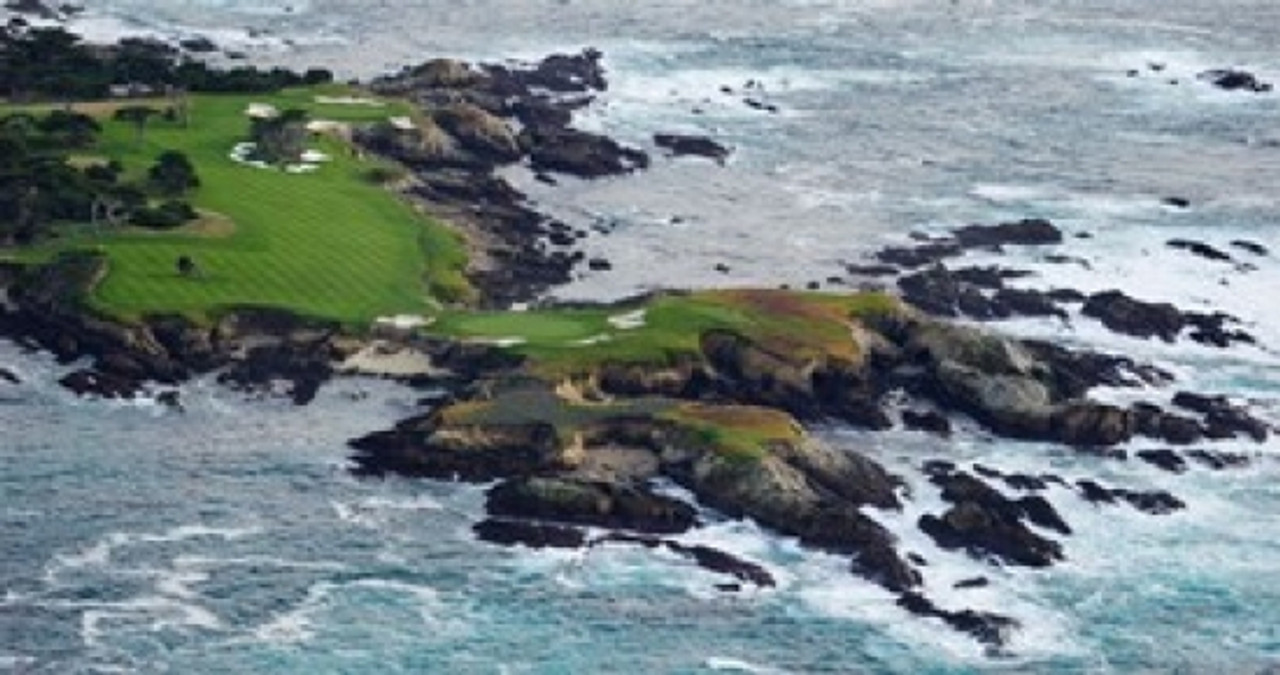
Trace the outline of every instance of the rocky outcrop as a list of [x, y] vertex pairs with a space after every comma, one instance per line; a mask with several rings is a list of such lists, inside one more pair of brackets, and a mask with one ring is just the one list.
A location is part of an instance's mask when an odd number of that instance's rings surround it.
[[1273, 86], [1269, 83], [1261, 81], [1253, 74], [1244, 70], [1230, 69], [1216, 69], [1203, 72], [1198, 75], [1199, 79], [1205, 80], [1217, 87], [1229, 91], [1242, 91], [1256, 93], [1264, 93], [1272, 91]]
[[919, 527], [941, 547], [948, 549], [964, 549], [977, 556], [991, 556], [1005, 563], [1036, 567], [1044, 567], [1063, 559], [1061, 545], [1032, 531], [1024, 521], [1068, 535], [1072, 530], [1045, 499], [1038, 496], [1026, 496], [1016, 500], [1010, 499], [975, 477], [964, 472], [935, 471], [930, 481], [942, 488], [941, 498], [954, 505], [940, 517], [927, 514], [920, 518]]
[[408, 420], [389, 431], [373, 433], [349, 443], [358, 453], [353, 457], [361, 475], [383, 475], [388, 473], [429, 478], [483, 482], [506, 477], [544, 475], [571, 468], [571, 462], [565, 455], [555, 428], [545, 423], [494, 425], [450, 425], [436, 415]]
[[696, 512], [691, 506], [677, 500], [656, 495], [641, 487], [601, 481], [588, 481], [566, 478], [526, 477], [506, 481], [488, 491], [486, 508], [491, 515], [523, 518], [659, 534], [682, 533], [696, 524]]
[[902, 595], [897, 602], [898, 606], [917, 616], [940, 619], [946, 624], [959, 631], [970, 635], [983, 644], [994, 654], [1007, 643], [1013, 632], [1020, 624], [1015, 620], [1005, 616], [988, 612], [982, 612], [969, 609], [957, 611], [940, 609], [935, 603], [918, 593], [910, 592]]
[[654, 143], [659, 147], [665, 149], [673, 156], [694, 156], [703, 157], [723, 164], [730, 154], [730, 149], [706, 136], [666, 133], [654, 134]]
[[1113, 290], [1096, 293], [1090, 296], [1082, 309], [1082, 314], [1100, 320], [1109, 330], [1143, 338], [1158, 337], [1167, 342], [1173, 342], [1186, 325], [1186, 319], [1176, 307], [1168, 303], [1153, 303], [1137, 300], [1119, 291]]
[[612, 139], [605, 136], [566, 127], [528, 127], [520, 133], [520, 144], [528, 153], [531, 167], [536, 171], [561, 173], [583, 178], [597, 178], [628, 173], [648, 167], [650, 160], [644, 152], [624, 146]]
[[468, 275], [482, 296], [482, 304], [498, 308], [529, 301], [552, 287], [571, 281], [573, 268], [588, 264], [582, 252], [565, 250], [578, 242], [560, 224], [534, 210], [496, 171], [507, 165], [526, 162], [543, 182], [554, 183], [553, 172], [587, 178], [618, 175], [645, 168], [650, 160], [644, 152], [623, 145], [608, 137], [572, 128], [573, 112], [590, 103], [595, 93], [607, 89], [600, 53], [589, 49], [577, 55], [552, 55], [534, 64], [473, 66], [457, 61], [440, 58], [372, 82], [373, 91], [408, 98], [421, 105], [424, 114], [409, 125], [385, 123], [355, 131], [355, 140], [369, 150], [399, 162], [414, 172], [403, 185], [404, 193], [434, 216], [459, 228], [471, 247]]
[[[676, 554], [694, 561], [698, 566], [709, 571], [731, 576], [744, 583], [748, 583], [759, 588], [770, 588], [776, 586], [776, 582], [772, 574], [763, 566], [706, 545], [690, 545], [671, 540], [614, 532], [602, 536], [591, 542], [592, 546], [613, 543], [640, 545], [650, 549], [663, 548]], [[720, 590], [738, 590], [737, 585], [719, 585]]]
[[1124, 488], [1108, 488], [1092, 480], [1084, 479], [1076, 483], [1082, 497], [1087, 501], [1097, 504], [1112, 504], [1118, 501], [1124, 501], [1136, 509], [1154, 515], [1165, 515], [1186, 508], [1185, 503], [1165, 490], [1137, 491]]

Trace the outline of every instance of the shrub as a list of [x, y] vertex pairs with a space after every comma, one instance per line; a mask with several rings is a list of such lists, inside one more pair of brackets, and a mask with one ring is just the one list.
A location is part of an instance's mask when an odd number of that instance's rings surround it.
[[166, 230], [175, 228], [197, 218], [198, 214], [188, 203], [180, 201], [166, 201], [158, 206], [139, 209], [133, 215], [132, 222], [136, 225], [149, 229]]

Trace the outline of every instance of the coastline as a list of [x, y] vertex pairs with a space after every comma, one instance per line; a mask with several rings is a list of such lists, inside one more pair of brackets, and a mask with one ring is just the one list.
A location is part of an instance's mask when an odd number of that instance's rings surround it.
[[[52, 334], [45, 342], [47, 346], [53, 348], [68, 359], [87, 354], [102, 357], [100, 363], [110, 360], [117, 362], [102, 374], [121, 375], [134, 369], [139, 361], [146, 363], [139, 355], [143, 354], [156, 355], [152, 352], [135, 350], [136, 345], [160, 342], [174, 363], [157, 360], [153, 365], [144, 365], [143, 369], [147, 374], [143, 379], [164, 381], [178, 379], [177, 373], [182, 369], [200, 372], [209, 367], [224, 367], [230, 359], [235, 362], [228, 380], [242, 386], [275, 389], [274, 382], [282, 378], [293, 381], [286, 394], [301, 402], [309, 399], [334, 370], [335, 364], [349, 358], [354, 352], [375, 347], [358, 341], [352, 341], [331, 326], [319, 325], [269, 313], [259, 315], [253, 312], [229, 316], [230, 327], [219, 327], [214, 330], [226, 341], [217, 344], [212, 360], [196, 362], [196, 359], [209, 359], [209, 354], [186, 353], [171, 351], [167, 343], [159, 338], [157, 324], [145, 328], [152, 336], [147, 338], [143, 333], [121, 335], [117, 327], [89, 323], [85, 324], [82, 316], [61, 314], [57, 308], [50, 312], [50, 306], [35, 304], [22, 309], [28, 313], [19, 317], [20, 325], [25, 325], [28, 317], [36, 316], [55, 317], [69, 322], [70, 328], [64, 326], [62, 335]], [[919, 527], [944, 548], [966, 549], [976, 551], [978, 555], [988, 555], [995, 551], [1001, 551], [1014, 557], [1027, 556], [1023, 560], [1052, 562], [1054, 546], [1044, 543], [1058, 536], [1046, 537], [1040, 528], [1045, 527], [1064, 536], [1063, 528], [1070, 532], [1070, 524], [1063, 521], [1061, 516], [1054, 517], [1053, 506], [1046, 501], [1042, 503], [1031, 498], [1036, 491], [1037, 480], [1042, 484], [1053, 484], [1053, 478], [1046, 476], [1027, 476], [1006, 474], [997, 468], [994, 473], [974, 475], [966, 471], [961, 467], [936, 465], [929, 468], [930, 481], [942, 491], [943, 498], [950, 504], [945, 511], [935, 515], [928, 521], [921, 520]], [[547, 476], [548, 470], [543, 467], [521, 467], [503, 476], [512, 482], [504, 484], [512, 486], [508, 491], [517, 494], [501, 494], [497, 497], [490, 496], [494, 502], [505, 502], [507, 506], [495, 506], [490, 513], [497, 521], [487, 521], [480, 531], [489, 530], [490, 536], [511, 543], [556, 539], [576, 545], [594, 545], [598, 543], [620, 543], [648, 548], [665, 547], [678, 554], [687, 554], [696, 560], [713, 560], [709, 565], [729, 569], [728, 578], [737, 581], [726, 581], [725, 593], [738, 592], [731, 587], [735, 583], [746, 585], [756, 583], [761, 586], [767, 586], [748, 560], [731, 561], [715, 560], [713, 551], [681, 551], [671, 547], [671, 541], [658, 538], [628, 540], [626, 532], [643, 529], [627, 516], [614, 520], [604, 519], [604, 526], [613, 529], [619, 529], [625, 532], [611, 534], [591, 542], [572, 533], [572, 528], [576, 521], [585, 517], [591, 526], [601, 526], [601, 521], [592, 519], [591, 509], [603, 499], [612, 503], [626, 503], [610, 490], [616, 490], [618, 483], [628, 483], [634, 476], [613, 476], [612, 480], [596, 481], [605, 485], [592, 485], [591, 490], [604, 490], [605, 497], [601, 497], [599, 493], [590, 491], [580, 498], [590, 505], [585, 516], [574, 510], [576, 503], [571, 503], [568, 510], [558, 510], [564, 505], [553, 503], [549, 508], [543, 500], [546, 496], [541, 491], [548, 486], [534, 482], [534, 489], [529, 488], [530, 481], [544, 480], [551, 481], [565, 480], [564, 476], [554, 474]], [[1190, 397], [1183, 397], [1182, 413], [1168, 409], [1134, 406], [1104, 406], [1094, 403], [1092, 407], [1083, 406], [1071, 409], [1072, 419], [1086, 429], [1078, 436], [1066, 435], [1060, 421], [1045, 424], [1047, 428], [1062, 436], [1051, 436], [1054, 440], [1065, 441], [1072, 446], [1085, 446], [1091, 448], [1110, 446], [1125, 441], [1134, 434], [1149, 435], [1172, 444], [1181, 444], [1180, 438], [1186, 438], [1187, 433], [1195, 435], [1195, 440], [1188, 443], [1200, 444], [1205, 436], [1227, 433], [1221, 425], [1224, 420], [1233, 421], [1241, 426], [1229, 432], [1267, 438], [1269, 433], [1266, 423], [1252, 418], [1248, 410], [1237, 407], [1235, 402], [1216, 398], [1210, 395], [1195, 395]], [[503, 379], [520, 365], [518, 357], [512, 357], [509, 353], [520, 349], [503, 349], [484, 344], [471, 344], [457, 341], [455, 336], [432, 335], [427, 331], [428, 335], [423, 339], [395, 334], [378, 336], [379, 339], [389, 339], [390, 344], [398, 348], [406, 348], [427, 354], [431, 368], [423, 368], [407, 375], [403, 373], [399, 375], [412, 383], [438, 385], [441, 372], [436, 368], [447, 368], [452, 370], [455, 377], [449, 380], [451, 393], [464, 403], [468, 401], [487, 401], [501, 398], [502, 389], [508, 384]], [[937, 416], [939, 412], [945, 423], [947, 417], [976, 418], [998, 435], [1018, 437], [1026, 434], [1027, 420], [1019, 416], [1027, 411], [1012, 405], [1014, 417], [1008, 417], [1011, 408], [993, 404], [982, 389], [984, 385], [970, 386], [973, 381], [982, 381], [982, 376], [998, 376], [1008, 374], [1002, 371], [1003, 365], [989, 371], [990, 363], [972, 364], [962, 362], [958, 364], [968, 368], [961, 378], [951, 380], [950, 385], [951, 390], [942, 394], [925, 395], [925, 399], [935, 410], [915, 412], [920, 417], [913, 417], [920, 426], [937, 430], [940, 434], [944, 428]], [[1233, 342], [1242, 341], [1228, 318], [1218, 317], [1215, 322], [1212, 313], [1202, 313], [1210, 322], [1207, 328], [1198, 324], [1196, 320], [1188, 321], [1184, 316], [1189, 310], [1173, 308], [1179, 318], [1174, 318], [1167, 307], [1150, 307], [1140, 301], [1136, 304], [1123, 304], [1124, 299], [1112, 296], [1108, 298], [1114, 306], [1118, 300], [1122, 309], [1111, 311], [1100, 309], [1096, 312], [1101, 323], [1108, 324], [1138, 326], [1129, 330], [1140, 335], [1149, 333], [1163, 338], [1170, 335], [1172, 339], [1186, 339], [1197, 329], [1208, 343], [1225, 342], [1225, 347], [1232, 348]], [[939, 314], [964, 314], [979, 320], [986, 315], [999, 312], [983, 302], [994, 302], [988, 287], [968, 281], [954, 279], [955, 271], [930, 274], [938, 269], [933, 265], [941, 260], [926, 252], [924, 265], [906, 265], [902, 279], [914, 278], [917, 282], [908, 282], [903, 290], [910, 292], [914, 288], [920, 304], [944, 309]], [[455, 213], [467, 209], [472, 200], [481, 199], [497, 206], [500, 210], [507, 211], [512, 219], [505, 221], [498, 231], [499, 237], [508, 235], [512, 223], [527, 224], [530, 218], [538, 218], [534, 211], [525, 211], [519, 204], [519, 196], [510, 194], [508, 190], [499, 185], [490, 184], [481, 188], [479, 193], [470, 182], [475, 174], [462, 179], [455, 175], [439, 174], [423, 179], [415, 188], [430, 191], [430, 196], [438, 199], [444, 194], [446, 201], [439, 213]], [[902, 606], [913, 613], [939, 618], [961, 631], [969, 633], [998, 653], [1001, 645], [1007, 636], [1010, 625], [1001, 620], [1009, 618], [976, 613], [965, 607], [942, 609], [924, 596], [911, 594], [909, 582], [910, 573], [898, 569], [898, 582], [893, 582], [896, 591], [902, 592], [900, 598]], [[1180, 508], [1181, 501], [1174, 494], [1145, 492], [1120, 485], [1104, 484], [1089, 478], [1081, 478], [1068, 488], [1083, 496], [1088, 501], [1135, 509], [1156, 514], [1161, 514]], [[630, 372], [613, 373], [612, 389], [606, 387], [599, 395], [603, 400], [622, 399], [653, 394], [668, 395], [674, 390], [678, 399], [689, 394], [688, 383], [677, 380], [673, 384], [667, 369], [652, 370], [650, 364], [641, 366]], [[556, 266], [551, 267], [549, 272], [530, 263], [528, 275], [522, 278], [510, 268], [489, 268], [488, 273], [501, 273], [489, 295], [494, 305], [503, 306], [535, 297], [539, 291], [551, 288], [564, 278]], [[387, 453], [408, 453], [414, 456], [414, 461], [429, 467], [433, 459], [433, 454], [442, 448], [433, 441], [433, 436], [443, 433], [444, 437], [459, 431], [446, 425], [441, 425], [439, 416], [434, 413], [426, 417], [416, 416], [406, 421], [396, 429], [401, 435], [396, 441], [405, 445]], [[731, 401], [735, 404], [747, 403], [758, 404], [762, 403], [809, 420], [829, 418], [829, 410], [809, 416], [800, 415], [796, 412], [814, 404], [809, 401], [796, 401], [783, 398], [770, 398], [757, 392], [752, 392], [748, 382], [738, 381], [728, 378], [730, 383], [715, 391], [710, 400], [717, 406]], [[1051, 381], [1060, 382], [1076, 374], [1064, 374], [1072, 367], [1079, 367], [1082, 360], [1095, 366], [1100, 362], [1088, 360], [1094, 355], [1076, 355], [1044, 345], [1031, 350], [1030, 356], [1020, 354], [1019, 358], [1028, 358], [1033, 363], [1018, 365], [1018, 376], [1027, 375], [1029, 369], [1039, 372], [1048, 369]], [[1193, 450], [1171, 450], [1173, 459], [1167, 454], [1140, 457], [1140, 461], [1172, 467], [1170, 471], [1185, 470], [1185, 466], [1201, 464], [1219, 470], [1229, 469], [1241, 459], [1229, 453], [1219, 454], [1209, 449], [1200, 454], [1202, 448], [1198, 447]], [[893, 385], [905, 386], [907, 390], [918, 394], [921, 390], [946, 379], [944, 374], [950, 366], [944, 367], [944, 362], [952, 359], [940, 356], [935, 349], [926, 348], [927, 357], [923, 360], [933, 370], [926, 370], [923, 380], [897, 376], [873, 383], [878, 395], [882, 395]], [[753, 505], [747, 508], [729, 498], [722, 497], [717, 501], [713, 491], [704, 487], [701, 492], [694, 490], [695, 494], [718, 506], [726, 513], [744, 513], [757, 515], [757, 520], [767, 522], [770, 506]], [[1112, 374], [1102, 377], [1095, 376], [1095, 381], [1087, 383], [1094, 385], [1100, 384], [1113, 385], [1141, 380], [1132, 376], [1132, 372], [1145, 373], [1159, 379], [1159, 374], [1131, 361], [1120, 366], [1113, 362], [1107, 363], [1120, 369], [1131, 368], [1128, 376]], [[641, 423], [639, 428], [616, 429], [607, 427], [599, 432], [608, 442], [601, 446], [616, 451], [617, 437], [634, 442], [636, 433], [642, 438], [655, 432]], [[724, 377], [726, 373], [741, 372], [750, 369], [741, 363], [731, 366], [719, 363], [709, 370], [700, 374], [695, 366], [679, 374], [688, 378], [704, 377], [710, 379]], [[791, 458], [785, 462], [794, 468], [797, 463], [801, 465], [826, 459], [815, 460], [805, 454], [806, 447], [801, 444], [781, 450], [781, 455]], [[168, 327], [178, 336], [178, 343], [188, 345], [210, 340], [211, 336], [191, 332], [191, 326]], [[588, 452], [594, 446], [588, 445], [581, 448], [559, 445], [544, 438], [542, 442], [551, 444], [544, 446], [547, 452], [559, 457], [567, 453]], [[1016, 305], [1020, 307], [1032, 307], [1035, 311], [1053, 313], [1052, 303], [1048, 304], [1024, 297], [1010, 297], [1007, 293], [1003, 300], [1024, 300]], [[59, 344], [68, 333], [91, 346], [82, 349], [62, 350]], [[881, 422], [867, 422], [879, 418], [862, 408], [857, 418], [843, 418], [845, 422], [852, 421], [867, 426], [874, 427]], [[1141, 315], [1152, 312], [1157, 316], [1155, 323], [1163, 328], [1152, 329], [1143, 325], [1149, 322], [1139, 321], [1135, 325], [1125, 320], [1132, 319], [1134, 314]], [[829, 488], [825, 483], [834, 482], [829, 478], [814, 477], [820, 475], [812, 472], [812, 466], [801, 470], [803, 480]], [[466, 468], [465, 464], [460, 466], [446, 465], [447, 470], [427, 469], [426, 474], [446, 477]], [[655, 508], [662, 513], [678, 512], [680, 508], [667, 502], [661, 502], [658, 507], [646, 506], [641, 512], [651, 516], [649, 509]], [[983, 517], [999, 526], [994, 533], [989, 529], [975, 528], [974, 520], [983, 520], [974, 515], [981, 512]], [[800, 531], [787, 529], [797, 527], [788, 520], [771, 523], [775, 530], [790, 534]], [[1007, 246], [1022, 246], [1025, 242], [1012, 241], [975, 243], [974, 247]], [[668, 448], [651, 440], [646, 440], [639, 445], [660, 448], [656, 450], [643, 450], [660, 456], [668, 452]], [[903, 344], [898, 344], [891, 335], [896, 329], [886, 329], [880, 336], [888, 342], [901, 347], [915, 338], [905, 336]], [[509, 250], [517, 249], [527, 245], [528, 239], [515, 239], [501, 243]], [[1054, 403], [1068, 403], [1085, 392], [1068, 389], [1072, 394], [1061, 396]], [[781, 375], [762, 367], [769, 379], [775, 381], [793, 379], [789, 374]], [[905, 361], [888, 360], [888, 369], [910, 365], [914, 359], [903, 357]], [[111, 349], [123, 351], [123, 355], [128, 357], [135, 363], [122, 365], [121, 358], [112, 358]], [[906, 554], [895, 554], [898, 558], [896, 562], [880, 560], [886, 567], [895, 568], [906, 558]], [[532, 228], [532, 237], [544, 237], [555, 230]], [[1028, 555], [1021, 549], [1008, 549], [1010, 539], [1033, 551]], [[544, 447], [516, 436], [515, 445], [521, 446]], [[493, 430], [481, 425], [476, 429], [464, 431], [482, 435]], [[846, 543], [832, 544], [843, 553], [849, 553], [851, 546]], [[907, 415], [901, 415], [892, 420], [893, 425], [907, 423]], [[557, 490], [563, 489], [564, 485], [553, 485], [553, 492], [558, 498], [564, 495]], [[1031, 424], [1035, 430], [1031, 433], [1039, 433], [1041, 419]], [[1023, 344], [1016, 347], [1001, 347], [1005, 349], [1021, 350], [1029, 348]], [[812, 371], [806, 366], [795, 368], [812, 376]], [[944, 326], [948, 324], [933, 324], [921, 319], [919, 325]], [[865, 504], [852, 499], [853, 506], [858, 509]], [[506, 528], [494, 533], [495, 523]], [[1040, 246], [1046, 242], [1033, 242], [1025, 245]], [[912, 272], [913, 268], [928, 267], [924, 271]], [[838, 478], [833, 480], [837, 485], [848, 478]], [[375, 470], [377, 461], [376, 451], [372, 456]], [[1186, 333], [1182, 333], [1188, 324], [1194, 326]], [[474, 437], [476, 443], [485, 442], [481, 437]], [[975, 293], [983, 298], [982, 303], [976, 300]], [[851, 451], [848, 457], [860, 457]], [[704, 337], [700, 335], [694, 338], [700, 342]], [[464, 444], [463, 450], [475, 448]], [[965, 236], [961, 235], [957, 238], [963, 243]], [[394, 473], [396, 469], [392, 463], [388, 463]], [[630, 308], [630, 303], [617, 309]], [[853, 551], [866, 555], [866, 550]], [[105, 348], [94, 343], [111, 345]], [[1001, 492], [1016, 495], [1015, 499]], [[1065, 548], [1070, 556], [1069, 542]], [[1006, 382], [1001, 382], [997, 388], [1005, 386]], [[505, 447], [500, 443], [495, 446], [500, 449]], [[419, 367], [424, 363], [420, 360], [416, 360]], [[108, 340], [104, 335], [116, 336]], [[555, 382], [543, 382], [542, 384], [558, 384]], [[121, 388], [117, 391], [125, 392], [128, 388]], [[399, 344], [399, 340], [405, 342], [408, 346]], [[796, 364], [783, 364], [790, 368]], [[735, 476], [733, 480], [740, 480], [741, 476]], [[1246, 457], [1242, 460], [1247, 463], [1250, 458]], [[938, 245], [934, 242], [923, 246]], [[518, 236], [525, 236], [531, 233], [522, 233]], [[483, 474], [488, 478], [492, 478], [491, 474]], [[991, 226], [999, 229], [1004, 225]], [[1004, 342], [1005, 346], [1016, 343]], [[1031, 379], [1040, 378], [1039, 373]], [[569, 482], [573, 483], [575, 479], [570, 477]], [[886, 489], [884, 484], [877, 489]], [[922, 286], [921, 281], [930, 282]], [[248, 344], [255, 345], [246, 350]], [[563, 259], [555, 265], [563, 264]], [[1076, 300], [1068, 300], [1072, 305]], [[700, 392], [694, 399], [704, 394]], [[888, 487], [891, 494], [894, 488]], [[766, 378], [761, 375], [760, 382]], [[676, 364], [682, 367], [688, 364]], [[173, 370], [177, 365], [180, 370]], [[405, 473], [415, 473], [411, 470]]]

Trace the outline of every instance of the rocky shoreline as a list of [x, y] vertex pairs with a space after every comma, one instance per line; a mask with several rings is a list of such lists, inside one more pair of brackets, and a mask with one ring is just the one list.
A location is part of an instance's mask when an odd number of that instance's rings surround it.
[[[1226, 470], [1251, 459], [1202, 446], [1220, 439], [1268, 440], [1275, 430], [1239, 403], [1216, 395], [1180, 391], [1166, 407], [1145, 401], [1121, 407], [1088, 398], [1095, 387], [1169, 386], [1172, 375], [1129, 358], [1009, 338], [956, 321], [1081, 315], [1123, 335], [1169, 341], [1187, 339], [1220, 348], [1257, 342], [1234, 317], [1139, 300], [1116, 289], [1087, 295], [1071, 289], [1029, 290], [1007, 284], [1027, 273], [1000, 267], [947, 267], [968, 250], [1059, 246], [1067, 235], [1046, 220], [960, 227], [948, 236], [878, 251], [873, 264], [849, 266], [852, 275], [894, 279], [904, 301], [887, 310], [837, 319], [844, 339], [837, 352], [796, 351], [750, 334], [714, 329], [690, 336], [697, 349], [657, 362], [607, 360], [583, 371], [548, 376], [530, 368], [530, 359], [494, 345], [386, 326], [355, 337], [338, 325], [262, 308], [231, 309], [210, 326], [176, 316], [145, 317], [129, 323], [106, 320], [85, 309], [82, 299], [107, 271], [105, 259], [89, 254], [67, 255], [40, 269], [0, 264], [0, 335], [56, 355], [62, 363], [90, 361], [61, 381], [77, 394], [116, 398], [149, 395], [180, 409], [179, 383], [212, 372], [220, 382], [254, 395], [283, 396], [305, 405], [332, 376], [378, 369], [350, 365], [372, 352], [414, 354], [423, 365], [382, 374], [448, 392], [441, 401], [395, 427], [351, 441], [357, 473], [488, 483], [486, 518], [473, 526], [477, 537], [497, 544], [542, 547], [635, 546], [668, 551], [725, 576], [724, 592], [776, 584], [767, 568], [754, 561], [678, 540], [707, 511], [752, 520], [809, 548], [848, 557], [850, 572], [886, 589], [913, 615], [936, 618], [999, 652], [1018, 622], [1009, 616], [937, 606], [919, 571], [929, 561], [904, 547], [874, 514], [901, 510], [907, 495], [903, 481], [858, 448], [829, 448], [804, 432], [805, 425], [837, 422], [875, 431], [903, 426], [947, 437], [955, 419], [969, 418], [995, 436], [1051, 443], [1127, 461], [1125, 443], [1140, 437], [1178, 448], [1139, 451], [1133, 457], [1166, 471]], [[572, 114], [608, 86], [598, 52], [589, 50], [524, 66], [478, 66], [438, 59], [372, 83], [373, 92], [412, 99], [423, 113], [412, 121], [357, 130], [358, 146], [408, 168], [397, 189], [426, 212], [457, 226], [472, 248], [469, 275], [487, 308], [531, 301], [570, 279], [575, 267], [605, 265], [573, 249], [586, 234], [543, 216], [499, 174], [506, 167], [526, 166], [547, 183], [562, 175], [591, 180], [644, 169], [647, 153], [572, 127]], [[1043, 494], [1053, 484], [1098, 507], [1126, 506], [1157, 517], [1187, 506], [1171, 492], [1104, 485], [1090, 477], [1012, 474], [988, 466], [961, 467], [942, 458], [921, 464], [947, 508], [921, 517], [916, 526], [943, 550], [959, 550], [997, 566], [1049, 567], [1071, 557], [1072, 526]], [[658, 133], [655, 144], [671, 153], [724, 161], [730, 150], [707, 138]], [[827, 320], [809, 297], [784, 291], [759, 291], [751, 302], [798, 311], [805, 321]], [[1219, 263], [1246, 264], [1203, 242], [1171, 241], [1168, 245]], [[1240, 241], [1233, 248], [1259, 259], [1270, 253], [1256, 242]], [[661, 492], [658, 485], [675, 484], [694, 497], [692, 503]], [[643, 308], [648, 298], [618, 304], [618, 312]]]

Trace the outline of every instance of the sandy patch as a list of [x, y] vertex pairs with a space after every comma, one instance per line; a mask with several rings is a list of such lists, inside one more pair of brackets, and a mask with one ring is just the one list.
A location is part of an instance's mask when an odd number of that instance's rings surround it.
[[349, 96], [341, 97], [317, 96], [314, 99], [315, 103], [329, 105], [353, 105], [375, 107], [384, 107], [385, 103], [378, 100], [366, 97], [353, 97]]
[[370, 344], [346, 359], [339, 367], [340, 372], [384, 377], [395, 377], [440, 376], [446, 372], [442, 369], [436, 367], [428, 355], [410, 347], [379, 341]]
[[646, 310], [641, 309], [627, 313], [610, 317], [607, 320], [610, 325], [619, 330], [635, 330], [646, 326]]

